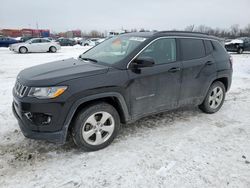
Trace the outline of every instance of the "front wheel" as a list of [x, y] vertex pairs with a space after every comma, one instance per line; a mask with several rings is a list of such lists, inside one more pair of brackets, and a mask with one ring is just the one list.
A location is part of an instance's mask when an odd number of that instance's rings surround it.
[[226, 90], [225, 91], [225, 87], [223, 83], [219, 81], [216, 81], [211, 85], [203, 102], [199, 107], [203, 112], [211, 114], [216, 112], [220, 109], [224, 102]]
[[76, 145], [81, 148], [88, 151], [93, 151], [105, 148], [107, 146], [113, 141], [117, 134], [120, 128], [120, 118], [118, 113], [115, 108], [111, 105], [106, 103], [98, 103], [85, 108], [79, 112], [76, 118], [73, 123], [72, 133], [73, 139]]
[[19, 53], [23, 54], [28, 52], [28, 49], [25, 47], [20, 47], [19, 49]]
[[241, 48], [238, 48], [237, 52], [238, 54], [242, 54], [244, 50], [242, 49], [244, 48], [239, 47]]

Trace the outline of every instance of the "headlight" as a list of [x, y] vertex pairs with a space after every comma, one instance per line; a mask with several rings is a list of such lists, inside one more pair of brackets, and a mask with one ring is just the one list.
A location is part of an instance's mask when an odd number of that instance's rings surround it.
[[41, 99], [46, 99], [55, 98], [59, 96], [64, 93], [64, 92], [67, 88], [67, 86], [57, 86], [53, 87], [32, 87], [29, 92], [28, 96], [33, 97], [35, 97]]

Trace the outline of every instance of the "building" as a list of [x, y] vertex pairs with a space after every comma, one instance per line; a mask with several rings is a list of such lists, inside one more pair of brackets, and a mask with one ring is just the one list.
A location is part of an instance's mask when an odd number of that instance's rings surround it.
[[2, 35], [12, 37], [20, 37], [24, 36], [41, 37], [49, 37], [50, 35], [50, 30], [40, 29], [31, 29], [25, 28], [23, 29], [2, 29], [0, 32]]

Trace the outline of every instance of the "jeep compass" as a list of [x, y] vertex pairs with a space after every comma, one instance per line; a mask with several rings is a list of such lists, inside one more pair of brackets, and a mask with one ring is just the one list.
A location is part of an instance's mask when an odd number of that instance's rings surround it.
[[86, 150], [97, 150], [108, 146], [114, 139], [119, 131], [121, 123], [133, 122], [143, 117], [189, 105], [198, 106], [203, 112], [211, 114], [217, 112], [223, 104], [226, 92], [230, 89], [232, 74], [232, 60], [218, 38], [206, 34], [187, 32], [164, 31], [160, 32], [146, 32], [123, 34], [111, 38], [81, 54], [78, 59], [72, 58], [40, 65], [25, 69], [19, 73], [13, 91], [13, 111], [21, 129], [24, 135], [29, 138], [46, 140], [64, 144], [68, 136], [72, 136], [76, 145]]

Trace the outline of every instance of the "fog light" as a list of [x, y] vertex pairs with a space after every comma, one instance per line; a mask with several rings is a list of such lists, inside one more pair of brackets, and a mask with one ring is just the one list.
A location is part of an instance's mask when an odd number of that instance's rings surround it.
[[35, 113], [27, 112], [23, 115], [25, 115], [27, 119], [33, 123], [38, 126], [49, 125], [51, 123], [52, 117], [52, 116], [47, 114], [41, 113]]
[[42, 122], [43, 125], [47, 125], [50, 124], [51, 120], [51, 117], [49, 116], [48, 115], [46, 120]]

